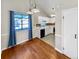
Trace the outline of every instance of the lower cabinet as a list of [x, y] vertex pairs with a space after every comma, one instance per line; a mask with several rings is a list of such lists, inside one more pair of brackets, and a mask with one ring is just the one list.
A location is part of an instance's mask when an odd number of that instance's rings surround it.
[[54, 26], [46, 26], [45, 31], [45, 35], [47, 35], [51, 33], [53, 34], [53, 30]]
[[49, 26], [46, 26], [45, 29], [45, 35], [48, 35], [50, 31]]
[[[33, 29], [32, 33], [33, 31], [32, 35], [33, 33], [33, 38], [37, 37], [40, 38], [41, 36], [41, 32], [40, 34], [41, 28], [39, 27], [34, 29]], [[53, 33], [53, 30], [54, 26], [46, 26], [45, 29], [45, 36], [51, 33]]]
[[50, 30], [50, 33], [54, 33], [53, 30], [54, 30], [54, 26], [49, 26]]
[[40, 38], [40, 29], [33, 29], [33, 38], [37, 37]]

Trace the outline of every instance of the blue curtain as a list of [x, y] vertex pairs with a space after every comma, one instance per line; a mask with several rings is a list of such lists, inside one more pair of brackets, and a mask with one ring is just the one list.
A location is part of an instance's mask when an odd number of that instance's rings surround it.
[[32, 15], [29, 14], [29, 28], [30, 26], [29, 31], [29, 40], [32, 39]]
[[15, 26], [14, 15], [14, 11], [10, 11], [10, 27], [9, 40], [8, 47], [10, 47], [16, 45], [16, 37]]

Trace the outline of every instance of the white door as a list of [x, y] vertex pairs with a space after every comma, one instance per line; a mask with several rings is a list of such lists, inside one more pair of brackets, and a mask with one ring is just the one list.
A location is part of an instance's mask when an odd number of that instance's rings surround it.
[[64, 50], [64, 54], [65, 54], [70, 57], [72, 58], [70, 59], [77, 59], [77, 51], [78, 53], [77, 49], [78, 49], [77, 45], [78, 37], [77, 39], [78, 29], [77, 31], [78, 27], [77, 29], [78, 22], [77, 24], [78, 20], [78, 12], [77, 8], [73, 8], [64, 10], [63, 11], [62, 13], [64, 17], [62, 25], [63, 25], [62, 29], [63, 28], [62, 32], [63, 30], [63, 42], [64, 46], [63, 44]]

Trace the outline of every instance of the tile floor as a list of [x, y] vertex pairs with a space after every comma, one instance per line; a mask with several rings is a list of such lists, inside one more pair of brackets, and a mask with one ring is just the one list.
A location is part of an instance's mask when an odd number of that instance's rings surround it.
[[55, 47], [55, 35], [51, 34], [50, 34], [46, 36], [41, 39], [46, 42], [52, 46]]

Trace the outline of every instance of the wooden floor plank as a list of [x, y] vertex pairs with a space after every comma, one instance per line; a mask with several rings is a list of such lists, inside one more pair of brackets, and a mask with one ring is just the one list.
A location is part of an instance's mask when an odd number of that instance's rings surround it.
[[23, 43], [15, 46], [7, 49], [3, 51], [2, 50], [1, 59], [71, 59], [67, 57], [55, 50], [54, 47], [51, 46], [38, 38], [35, 38], [31, 40]]

